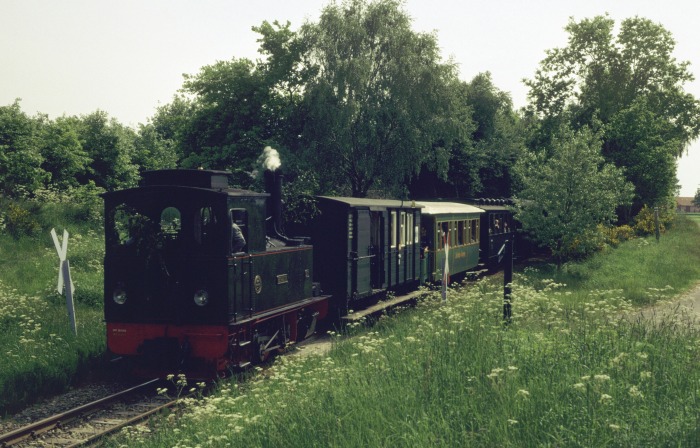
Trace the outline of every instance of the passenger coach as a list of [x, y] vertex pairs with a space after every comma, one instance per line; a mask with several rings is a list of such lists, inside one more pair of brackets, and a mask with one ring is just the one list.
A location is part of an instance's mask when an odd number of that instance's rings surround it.
[[425, 261], [425, 281], [434, 283], [442, 281], [444, 276], [445, 257], [447, 256], [449, 271], [449, 275], [458, 278], [479, 265], [479, 251], [481, 236], [481, 216], [485, 211], [472, 205], [448, 202], [432, 202], [418, 201], [417, 205], [422, 207], [421, 230], [421, 247]]
[[416, 287], [420, 280], [420, 251], [418, 230], [421, 223], [420, 206], [410, 201], [318, 196], [317, 205], [320, 213], [313, 221], [309, 229], [315, 252], [314, 273], [323, 280], [323, 293], [332, 295], [333, 305], [341, 315], [361, 302], [381, 297], [388, 291], [401, 291]]

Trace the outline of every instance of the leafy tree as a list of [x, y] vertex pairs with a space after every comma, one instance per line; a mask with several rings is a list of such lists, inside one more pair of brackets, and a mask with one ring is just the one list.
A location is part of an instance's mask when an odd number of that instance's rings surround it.
[[305, 157], [323, 177], [321, 181], [326, 185], [347, 185], [353, 196], [365, 196], [370, 188], [377, 187], [401, 192], [405, 180], [417, 174], [430, 152], [447, 148], [454, 140], [464, 136], [467, 128], [459, 113], [460, 108], [453, 88], [456, 84], [456, 68], [454, 64], [441, 62], [435, 35], [412, 32], [410, 17], [400, 8], [401, 2], [393, 0], [380, 0], [370, 3], [363, 0], [349, 0], [341, 5], [331, 4], [324, 8], [318, 23], [306, 23], [300, 32], [304, 42], [304, 61], [309, 70], [304, 92], [305, 123], [303, 140], [309, 150]]
[[39, 146], [39, 131], [41, 124], [40, 120], [31, 118], [21, 111], [18, 99], [12, 105], [0, 107], [0, 192], [6, 196], [11, 197], [17, 196], [20, 192], [18, 187], [22, 187], [31, 192], [45, 181], [46, 173], [41, 167], [43, 160]]
[[[603, 148], [603, 154], [617, 166], [625, 167], [626, 176], [635, 185], [635, 196], [640, 203], [652, 205], [664, 205], [677, 189], [676, 168], [676, 159], [673, 154], [681, 146], [678, 141], [670, 137], [671, 133], [668, 128], [673, 125], [650, 110], [645, 99], [641, 97], [627, 108], [618, 112], [608, 123], [606, 134], [607, 138]], [[627, 148], [624, 152], [621, 148]]]
[[114, 119], [110, 119], [104, 111], [97, 111], [79, 118], [71, 117], [71, 121], [77, 130], [80, 142], [90, 159], [87, 174], [78, 177], [81, 184], [86, 184], [90, 181], [94, 182], [96, 186], [110, 190], [134, 186], [138, 179], [138, 168], [134, 163], [134, 143], [136, 135], [133, 130], [120, 124]]
[[141, 124], [134, 142], [134, 148], [135, 150], [133, 162], [138, 166], [140, 172], [151, 170], [174, 168], [177, 166], [178, 156], [173, 140], [162, 138], [153, 124], [149, 124], [145, 125]]
[[250, 174], [254, 167], [254, 163], [264, 147], [271, 144], [277, 146], [276, 131], [280, 117], [275, 114], [274, 100], [275, 92], [270, 86], [265, 71], [259, 69], [255, 63], [246, 59], [234, 59], [230, 61], [220, 61], [204, 68], [195, 76], [186, 76], [183, 91], [193, 96], [194, 100], [188, 108], [192, 117], [186, 121], [179, 121], [177, 130], [178, 144], [182, 154], [181, 166], [191, 168], [200, 167], [231, 170], [234, 174], [234, 182], [244, 187], [249, 187], [253, 180]]
[[590, 244], [595, 242], [596, 228], [599, 224], [608, 224], [614, 221], [616, 207], [631, 200], [632, 186], [624, 180], [623, 172], [611, 164], [605, 163], [601, 153], [600, 136], [585, 127], [577, 132], [565, 127], [554, 137], [550, 157], [544, 152], [530, 154], [529, 158], [520, 162], [518, 167], [522, 172], [523, 188], [516, 199], [516, 217], [536, 242], [550, 249], [560, 265], [567, 258], [585, 254], [593, 249]]
[[[479, 166], [478, 179], [481, 185], [477, 192], [486, 197], [510, 197], [513, 192], [514, 176], [513, 167], [525, 150], [524, 134], [519, 118], [513, 110], [512, 100], [509, 94], [498, 89], [493, 83], [490, 73], [486, 72], [478, 75], [466, 86], [465, 98], [468, 105], [473, 111], [472, 117], [477, 126], [472, 135], [476, 152], [481, 160], [474, 158], [467, 160], [467, 164], [475, 164]], [[454, 177], [461, 177], [458, 172]]]
[[[622, 21], [617, 36], [613, 35], [615, 22], [606, 15], [576, 22], [571, 20], [565, 29], [569, 34], [568, 46], [548, 51], [533, 79], [525, 81], [528, 86], [532, 112], [543, 118], [536, 143], [544, 146], [565, 119], [575, 128], [592, 125], [597, 119], [604, 125], [603, 154], [607, 160], [626, 168], [626, 177], [637, 187], [633, 210], [639, 210], [643, 204], [655, 204], [672, 195], [675, 190], [675, 167], [670, 160], [683, 154], [692, 140], [700, 134], [700, 102], [684, 90], [684, 83], [694, 80], [686, 62], [678, 62], [672, 55], [675, 43], [670, 32], [647, 19], [636, 17]], [[648, 130], [638, 126], [626, 128], [636, 117], [652, 126]], [[660, 166], [659, 170], [648, 171], [649, 166]]]
[[42, 167], [50, 176], [50, 183], [60, 188], [74, 187], [78, 185], [78, 176], [84, 176], [91, 160], [81, 145], [75, 123], [65, 117], [61, 117], [52, 122], [46, 122], [42, 129], [40, 149], [43, 159]]
[[693, 201], [693, 202], [696, 206], [700, 207], [700, 189], [699, 187], [696, 191]]

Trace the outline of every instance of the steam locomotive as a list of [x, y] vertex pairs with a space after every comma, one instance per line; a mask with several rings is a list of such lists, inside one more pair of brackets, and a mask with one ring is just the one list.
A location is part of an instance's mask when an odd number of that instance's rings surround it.
[[282, 231], [282, 177], [279, 172], [265, 171], [267, 194], [228, 187], [228, 172], [208, 170], [161, 170], [146, 172], [139, 187], [104, 194], [105, 212], [104, 307], [109, 351], [131, 362], [130, 368], [136, 375], [164, 375], [182, 371], [193, 377], [207, 378], [233, 371], [261, 361], [312, 334], [320, 323], [333, 321], [393, 291], [399, 294], [416, 289], [421, 284], [446, 279], [445, 266], [450, 266], [450, 275], [459, 275], [479, 266], [480, 260], [490, 265], [497, 261], [495, 252], [501, 239], [512, 238], [513, 226], [506, 208], [486, 210], [469, 204], [328, 197], [317, 197], [318, 215], [309, 225], [307, 238], [289, 238]]

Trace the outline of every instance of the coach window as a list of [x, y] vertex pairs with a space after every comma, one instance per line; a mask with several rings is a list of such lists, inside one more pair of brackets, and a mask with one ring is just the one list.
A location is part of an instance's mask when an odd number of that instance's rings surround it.
[[479, 238], [479, 220], [471, 220], [471, 241], [473, 242], [477, 242]]
[[160, 223], [161, 231], [163, 235], [171, 239], [177, 239], [181, 228], [181, 213], [176, 207], [167, 207], [161, 212]]
[[458, 242], [459, 245], [464, 245], [464, 236], [465, 232], [464, 229], [465, 225], [465, 221], [459, 221], [458, 224], [458, 228], [457, 232]]
[[423, 236], [420, 231], [417, 223], [415, 223], [415, 217], [412, 214], [412, 220], [415, 224], [414, 227], [414, 243], [418, 244]]
[[391, 221], [390, 236], [391, 248], [395, 248], [397, 244], [398, 235], [397, 234], [397, 214], [394, 210], [391, 213]]
[[444, 249], [445, 245], [445, 243], [449, 241], [449, 223], [447, 222], [441, 222], [439, 225], [439, 247], [440, 249]]
[[409, 245], [413, 243], [413, 217], [411, 213], [406, 213], [405, 238], [405, 244]]
[[405, 246], [406, 240], [406, 213], [404, 212], [400, 212], [400, 219], [399, 240], [399, 249], [403, 248]]

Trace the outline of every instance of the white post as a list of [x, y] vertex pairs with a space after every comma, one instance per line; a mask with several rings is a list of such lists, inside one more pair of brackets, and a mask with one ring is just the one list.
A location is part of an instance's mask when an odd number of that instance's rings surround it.
[[64, 229], [62, 244], [59, 241], [55, 229], [51, 229], [51, 235], [60, 260], [57, 287], [59, 294], [63, 294], [65, 288], [66, 301], [66, 305], [74, 334], [77, 336], [77, 328], [73, 295], [75, 288], [71, 278], [69, 262], [66, 258], [67, 252], [68, 237], [69, 237], [68, 231]]

